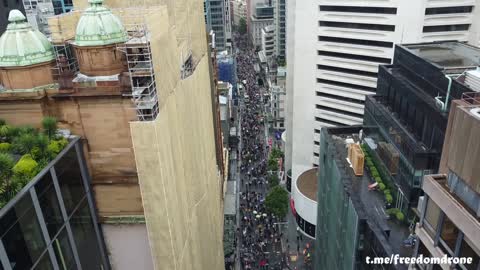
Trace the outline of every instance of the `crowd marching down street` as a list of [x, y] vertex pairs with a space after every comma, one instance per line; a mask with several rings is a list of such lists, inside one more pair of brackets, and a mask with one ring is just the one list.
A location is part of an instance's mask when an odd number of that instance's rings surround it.
[[267, 178], [267, 162], [268, 149], [265, 134], [264, 116], [263, 88], [257, 84], [257, 76], [254, 70], [255, 56], [255, 50], [249, 47], [245, 36], [235, 35], [235, 43], [238, 50], [236, 55], [238, 80], [244, 83], [244, 88], [249, 99], [241, 110], [241, 135], [242, 141], [241, 154], [240, 199], [239, 203], [240, 213], [240, 226], [237, 230], [237, 242], [240, 247], [239, 254], [241, 269], [283, 269], [283, 258], [280, 241], [282, 234], [276, 226], [277, 218], [272, 214], [267, 213], [264, 203], [269, 188]]

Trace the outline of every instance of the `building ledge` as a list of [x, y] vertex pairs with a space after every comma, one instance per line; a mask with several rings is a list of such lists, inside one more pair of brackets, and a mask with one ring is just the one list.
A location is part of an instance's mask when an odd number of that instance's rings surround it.
[[446, 184], [446, 175], [428, 175], [424, 177], [423, 188], [424, 192], [430, 197], [458, 228], [460, 230], [474, 243], [480, 243], [480, 234], [477, 233], [480, 231], [480, 222], [454, 195], [450, 193]]

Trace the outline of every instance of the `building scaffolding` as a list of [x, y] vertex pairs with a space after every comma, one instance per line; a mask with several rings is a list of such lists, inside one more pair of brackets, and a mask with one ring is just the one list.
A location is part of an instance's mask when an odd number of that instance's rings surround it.
[[53, 75], [59, 77], [63, 75], [74, 75], [78, 73], [79, 69], [77, 60], [74, 51], [73, 47], [69, 41], [65, 43], [57, 44], [53, 44], [54, 53], [55, 55], [56, 65], [52, 68], [53, 72]]
[[152, 53], [150, 45], [150, 38], [147, 24], [143, 21], [138, 21], [140, 13], [130, 10], [129, 14], [137, 16], [132, 20], [124, 19], [126, 29], [128, 34], [128, 40], [124, 43], [118, 44], [117, 48], [125, 54], [130, 79], [131, 93], [124, 94], [131, 97], [136, 109], [137, 116], [139, 121], [153, 121], [157, 116], [159, 111], [159, 107], [155, 76], [152, 58]]

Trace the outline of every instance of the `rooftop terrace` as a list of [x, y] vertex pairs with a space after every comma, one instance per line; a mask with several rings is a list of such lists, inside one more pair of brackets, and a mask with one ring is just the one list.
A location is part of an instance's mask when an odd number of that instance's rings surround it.
[[470, 68], [478, 66], [480, 63], [480, 49], [460, 42], [443, 42], [439, 43], [426, 43], [422, 44], [402, 45], [414, 54], [442, 68], [447, 69]]
[[365, 172], [362, 176], [356, 176], [350, 163], [347, 159], [348, 156], [346, 138], [352, 139], [356, 142], [360, 142], [358, 134], [362, 129], [369, 134], [373, 134], [376, 129], [368, 127], [356, 126], [358, 127], [337, 128], [333, 128], [326, 130], [331, 137], [335, 151], [335, 157], [338, 168], [342, 176], [345, 191], [349, 194], [355, 208], [361, 218], [366, 220], [369, 226], [379, 240], [384, 246], [385, 250], [401, 256], [412, 255], [412, 249], [404, 246], [403, 242], [409, 235], [408, 227], [405, 223], [401, 223], [389, 217], [386, 211], [384, 196], [382, 192], [378, 191], [369, 190], [369, 185], [376, 182]]
[[6, 205], [21, 190], [57, 156], [69, 143], [67, 139], [57, 134], [57, 123], [55, 118], [47, 117], [42, 120], [42, 130], [36, 129], [30, 126], [16, 127], [8, 125], [6, 122], [0, 119], [0, 207]]
[[298, 188], [300, 192], [308, 198], [317, 202], [318, 174], [318, 168], [313, 168], [311, 169], [306, 171], [301, 174], [298, 178], [296, 183]]

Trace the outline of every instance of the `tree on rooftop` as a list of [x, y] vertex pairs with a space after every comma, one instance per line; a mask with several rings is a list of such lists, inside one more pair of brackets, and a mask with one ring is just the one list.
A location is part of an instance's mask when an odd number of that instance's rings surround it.
[[16, 151], [21, 154], [30, 154], [36, 143], [36, 136], [30, 133], [20, 134], [17, 138], [15, 138], [13, 142], [13, 146], [15, 150]]
[[288, 209], [288, 195], [287, 191], [280, 186], [276, 185], [278, 186], [273, 187], [271, 191], [268, 194], [265, 200], [265, 205], [268, 212], [272, 213], [276, 216], [280, 218], [282, 218], [286, 216]]
[[57, 127], [57, 119], [53, 117], [44, 117], [42, 121], [42, 125], [45, 133], [51, 141], [52, 138], [53, 139], [56, 133]]

